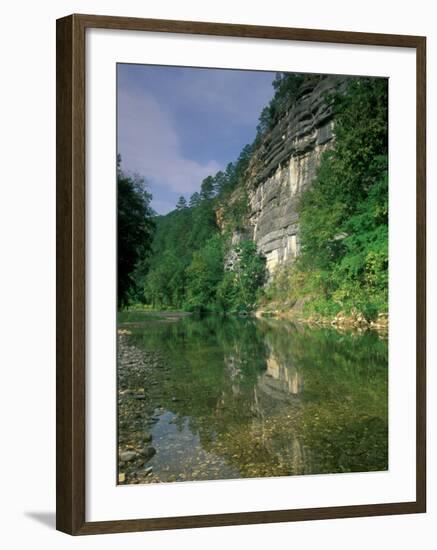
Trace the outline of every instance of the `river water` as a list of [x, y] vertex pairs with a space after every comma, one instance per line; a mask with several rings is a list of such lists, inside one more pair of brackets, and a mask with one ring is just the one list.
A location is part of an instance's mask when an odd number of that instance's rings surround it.
[[209, 316], [201, 318], [168, 314], [155, 315], [134, 312], [119, 314], [118, 337], [118, 389], [119, 483], [140, 483], [351, 472], [381, 471], [388, 469], [388, 341], [372, 331], [357, 333], [296, 325], [286, 320]]

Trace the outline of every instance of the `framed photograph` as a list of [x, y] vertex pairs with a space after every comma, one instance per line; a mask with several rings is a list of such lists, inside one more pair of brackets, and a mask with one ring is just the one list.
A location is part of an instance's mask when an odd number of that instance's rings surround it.
[[72, 535], [413, 513], [426, 511], [425, 250], [426, 42], [424, 37], [71, 14], [57, 21], [57, 529]]

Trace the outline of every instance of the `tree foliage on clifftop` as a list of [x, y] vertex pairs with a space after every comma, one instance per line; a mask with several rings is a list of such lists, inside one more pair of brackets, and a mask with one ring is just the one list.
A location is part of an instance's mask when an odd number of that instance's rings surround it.
[[[293, 103], [296, 99], [303, 84], [310, 76], [302, 74], [277, 72], [275, 78], [272, 83], [275, 93], [272, 99], [266, 107], [262, 111], [259, 118], [259, 122], [257, 128], [257, 138], [273, 128], [283, 114]], [[312, 78], [317, 75], [311, 75]]]

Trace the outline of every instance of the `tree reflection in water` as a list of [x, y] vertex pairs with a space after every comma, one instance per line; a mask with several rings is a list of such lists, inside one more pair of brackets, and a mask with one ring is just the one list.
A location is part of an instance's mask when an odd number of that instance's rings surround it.
[[[127, 314], [120, 314], [119, 326], [129, 330], [128, 346], [141, 351], [146, 361], [150, 354], [160, 352], [161, 359], [144, 381], [124, 379], [124, 387], [143, 385], [149, 410], [154, 410], [157, 420], [152, 429], [153, 444], [157, 452], [147, 464], [152, 466], [156, 480], [214, 479], [385, 470], [388, 466], [388, 394], [387, 342], [371, 332], [356, 334], [298, 326], [286, 321], [211, 316], [202, 318], [185, 317], [178, 320]], [[126, 439], [137, 437], [126, 422], [119, 422], [119, 433]]]

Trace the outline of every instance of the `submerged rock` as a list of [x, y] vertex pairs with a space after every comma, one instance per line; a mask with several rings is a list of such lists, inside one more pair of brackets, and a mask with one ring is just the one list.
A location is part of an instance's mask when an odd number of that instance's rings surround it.
[[148, 460], [152, 458], [156, 453], [156, 449], [155, 448], [151, 446], [146, 446], [148, 447], [144, 447], [140, 452], [141, 456]]

